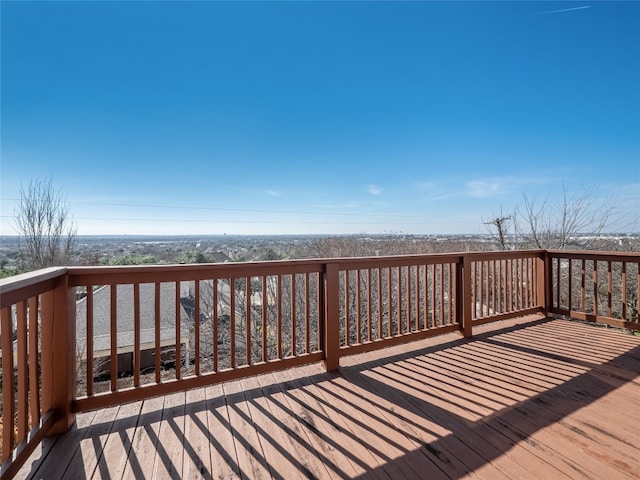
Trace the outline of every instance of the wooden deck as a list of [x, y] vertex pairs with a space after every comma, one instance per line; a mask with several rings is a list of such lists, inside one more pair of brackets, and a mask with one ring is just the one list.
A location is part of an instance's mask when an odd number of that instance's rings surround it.
[[325, 373], [319, 364], [78, 415], [76, 426], [69, 433], [44, 440], [21, 470], [17, 478], [235, 478], [262, 479], [322, 478], [437, 479], [481, 478], [488, 479], [640, 479], [640, 337], [609, 329], [560, 320], [533, 320], [529, 318], [482, 326], [471, 341], [454, 334], [342, 359], [339, 373]]

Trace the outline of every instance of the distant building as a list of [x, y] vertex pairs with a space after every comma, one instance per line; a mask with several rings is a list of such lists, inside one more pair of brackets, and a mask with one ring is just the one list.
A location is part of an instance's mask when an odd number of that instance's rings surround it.
[[228, 255], [223, 252], [219, 251], [215, 252], [213, 252], [209, 255], [211, 255], [212, 262], [217, 263], [225, 263], [230, 262], [230, 259]]

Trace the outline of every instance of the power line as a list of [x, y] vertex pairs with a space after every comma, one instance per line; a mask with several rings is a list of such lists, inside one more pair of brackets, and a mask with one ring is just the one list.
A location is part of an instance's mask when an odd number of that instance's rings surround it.
[[[92, 205], [103, 206], [134, 207], [168, 209], [194, 210], [207, 211], [222, 211], [235, 212], [258, 213], [300, 214], [303, 215], [326, 215], [349, 216], [365, 216], [382, 217], [405, 218], [423, 218], [418, 215], [402, 215], [383, 213], [370, 213], [332, 212], [289, 210], [248, 209], [221, 207], [187, 206], [148, 204], [126, 203], [104, 202], [82, 201], [68, 202], [72, 205]], [[2, 200], [14, 201], [18, 201], [18, 198], [2, 197]]]
[[[357, 222], [359, 221], [339, 222], [327, 221], [323, 222], [313, 221], [306, 221], [302, 220], [298, 221], [282, 220], [283, 221], [269, 220], [234, 220], [202, 219], [169, 219], [131, 218], [124, 218], [112, 217], [108, 218], [100, 217], [74, 217], [74, 220], [87, 220], [109, 222], [117, 221], [138, 222], [161, 222], [184, 223], [226, 223], [249, 224], [307, 224], [346, 225], [386, 225], [388, 222]], [[422, 225], [425, 222], [402, 222], [402, 224]], [[0, 215], [0, 218], [8, 218], [15, 219], [15, 216], [5, 215]]]

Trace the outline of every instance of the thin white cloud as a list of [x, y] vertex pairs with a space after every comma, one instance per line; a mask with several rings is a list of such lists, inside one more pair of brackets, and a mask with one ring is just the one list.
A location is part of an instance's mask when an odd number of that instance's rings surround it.
[[367, 192], [372, 195], [376, 196], [380, 195], [383, 191], [383, 189], [376, 185], [367, 185]]
[[581, 10], [588, 9], [592, 7], [589, 5], [585, 5], [587, 6], [582, 6], [563, 9], [547, 11], [537, 13], [537, 15], [546, 15], [562, 13]]
[[434, 189], [432, 188], [436, 187], [436, 183], [431, 181], [426, 181], [422, 182], [418, 182], [416, 185], [418, 188], [423, 189]]
[[462, 182], [457, 179], [453, 180], [449, 179], [445, 180], [419, 182], [415, 184], [417, 188], [425, 192], [425, 199], [432, 201], [438, 201], [455, 198], [492, 198], [511, 194], [520, 190], [524, 190], [528, 188], [532, 185], [539, 186], [548, 184], [554, 181], [552, 177], [531, 175], [524, 173], [520, 175], [498, 177], [478, 178]]
[[263, 191], [266, 194], [275, 197], [279, 197], [281, 194], [275, 190], [267, 189]]
[[500, 181], [471, 181], [466, 183], [466, 195], [473, 198], [488, 198], [501, 195], [505, 193], [505, 189]]
[[348, 209], [359, 208], [363, 206], [363, 202], [355, 201], [351, 201], [351, 202], [331, 204], [328, 203], [311, 205], [310, 208], [317, 208], [325, 210], [333, 210], [338, 209], [336, 210]]

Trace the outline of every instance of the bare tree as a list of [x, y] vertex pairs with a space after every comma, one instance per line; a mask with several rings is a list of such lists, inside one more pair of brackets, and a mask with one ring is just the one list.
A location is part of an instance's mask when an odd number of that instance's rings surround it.
[[504, 215], [501, 208], [500, 214], [494, 218], [487, 220], [483, 220], [484, 223], [489, 231], [497, 240], [501, 249], [506, 250], [510, 248], [508, 244], [509, 226], [512, 222], [514, 217], [513, 215]]
[[16, 228], [22, 240], [21, 245], [23, 266], [24, 270], [33, 270], [50, 266], [62, 265], [68, 262], [75, 238], [76, 230], [75, 224], [70, 214], [69, 207], [64, 196], [54, 188], [53, 178], [32, 180], [26, 188], [21, 186], [19, 199], [15, 210]]
[[[612, 225], [615, 211], [614, 207], [607, 205], [600, 205], [595, 202], [593, 190], [588, 190], [573, 194], [563, 188], [561, 198], [555, 203], [546, 199], [541, 202], [523, 193], [523, 204], [515, 206], [514, 215], [505, 217], [501, 214], [494, 219], [485, 222], [491, 232], [497, 239], [501, 248], [505, 249], [512, 248], [562, 249], [578, 244], [579, 237], [585, 237], [580, 240], [580, 248], [588, 249], [598, 235]], [[509, 237], [508, 233], [509, 223], [514, 231]]]

